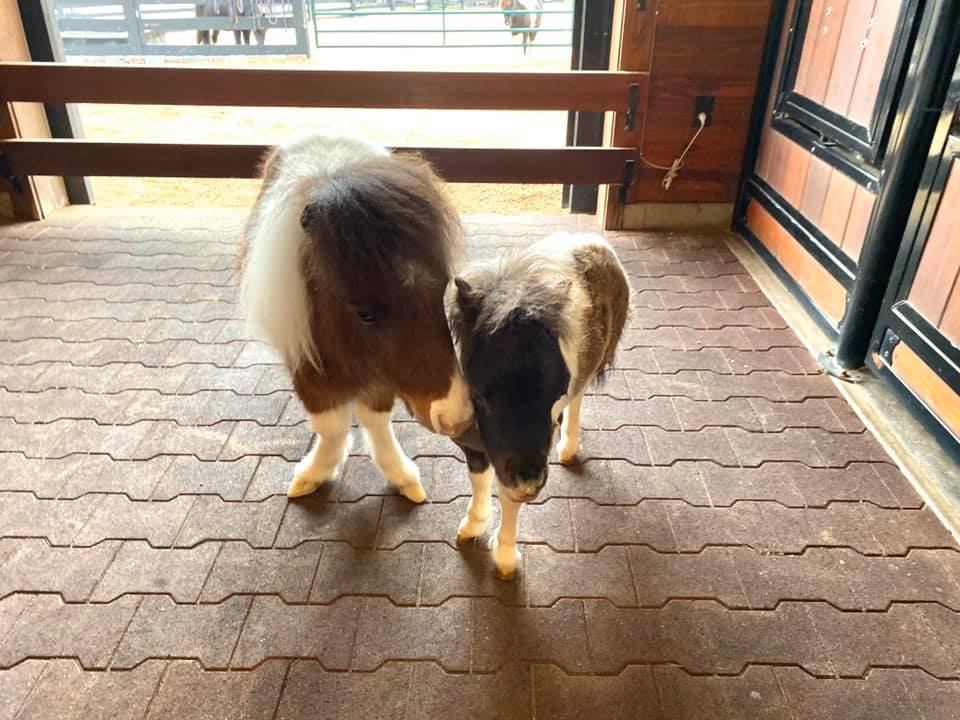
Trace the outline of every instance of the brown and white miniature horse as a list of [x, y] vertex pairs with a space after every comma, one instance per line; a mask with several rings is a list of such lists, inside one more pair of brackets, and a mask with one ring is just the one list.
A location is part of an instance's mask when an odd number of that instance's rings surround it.
[[526, 55], [527, 48], [535, 39], [542, 22], [543, 0], [500, 0], [500, 9], [509, 12], [504, 14], [504, 24], [510, 28], [513, 35], [521, 34], [522, 38], [523, 51]]
[[422, 502], [425, 497], [417, 467], [401, 450], [391, 428], [391, 415], [396, 396], [402, 398], [419, 422], [434, 431], [452, 436], [460, 434], [473, 418], [469, 395], [459, 371], [445, 314], [443, 297], [463, 233], [457, 216], [443, 193], [441, 183], [427, 163], [413, 156], [393, 155], [381, 147], [353, 138], [309, 136], [277, 148], [265, 161], [263, 183], [246, 227], [241, 284], [242, 303], [252, 328], [281, 354], [317, 438], [307, 456], [299, 463], [287, 492], [291, 496], [307, 495], [338, 472], [348, 454], [352, 410], [369, 437], [373, 459], [390, 483], [411, 501]]

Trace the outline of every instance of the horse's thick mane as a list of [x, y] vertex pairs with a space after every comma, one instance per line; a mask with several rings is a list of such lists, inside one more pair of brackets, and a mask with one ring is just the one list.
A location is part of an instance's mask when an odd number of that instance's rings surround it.
[[318, 271], [322, 277], [333, 271], [339, 277], [354, 280], [366, 276], [385, 278], [396, 276], [399, 268], [407, 281], [416, 282], [431, 278], [445, 282], [450, 277], [454, 254], [461, 241], [461, 230], [457, 215], [445, 197], [429, 164], [414, 155], [396, 155], [385, 157], [371, 157], [347, 164], [322, 178], [311, 188], [299, 222], [309, 238], [314, 253], [307, 253], [308, 271]]
[[462, 317], [454, 318], [452, 330], [456, 339], [463, 340], [469, 332], [472, 336], [490, 336], [509, 323], [533, 320], [540, 322], [561, 341], [569, 338], [573, 330], [570, 315], [570, 291], [573, 280], [569, 263], [562, 258], [549, 257], [533, 249], [528, 251], [520, 250], [504, 254], [496, 261], [476, 264], [466, 268], [460, 276], [470, 284], [475, 301], [474, 307], [475, 317], [467, 324]]
[[366, 278], [394, 278], [423, 283], [425, 278], [447, 281], [462, 232], [458, 217], [442, 193], [439, 180], [426, 162], [412, 156], [392, 156], [383, 147], [355, 138], [308, 135], [277, 148], [265, 161], [263, 186], [253, 208], [245, 233], [246, 246], [241, 287], [242, 301], [254, 332], [279, 351], [291, 373], [307, 363], [322, 371], [322, 359], [311, 329], [318, 287], [342, 305], [346, 298], [336, 296], [348, 284], [358, 285]]

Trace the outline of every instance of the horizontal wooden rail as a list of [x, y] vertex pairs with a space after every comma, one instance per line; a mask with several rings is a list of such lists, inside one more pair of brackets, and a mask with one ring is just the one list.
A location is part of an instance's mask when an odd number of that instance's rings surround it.
[[34, 101], [52, 103], [101, 103], [216, 106], [439, 109], [627, 111], [631, 85], [637, 85], [637, 107], [641, 112], [646, 108], [649, 74], [628, 72], [434, 72], [404, 71], [329, 71], [305, 69], [162, 67], [0, 62], [0, 101]]
[[[254, 178], [259, 176], [259, 164], [270, 146], [257, 144], [195, 144], [111, 142], [80, 140], [0, 140], [0, 153], [14, 175], [173, 177]], [[502, 183], [553, 183], [616, 184], [622, 181], [627, 162], [636, 159], [635, 149], [612, 148], [519, 149], [427, 147], [423, 148], [398, 147], [394, 150], [417, 152], [432, 163], [448, 182]]]

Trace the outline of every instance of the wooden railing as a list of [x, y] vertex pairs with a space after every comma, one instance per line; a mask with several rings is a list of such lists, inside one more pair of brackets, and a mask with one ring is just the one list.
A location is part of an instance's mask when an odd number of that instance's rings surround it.
[[[643, 72], [404, 72], [73, 65], [48, 63], [0, 63], [0, 101], [220, 106], [506, 110], [543, 111], [552, 110], [615, 111], [634, 119], [646, 106], [649, 75]], [[255, 177], [267, 146], [254, 144], [142, 143], [118, 141], [0, 139], [0, 171], [14, 178], [32, 175], [108, 175], [174, 177]], [[449, 182], [569, 183], [630, 185], [637, 151], [632, 148], [562, 148], [550, 149], [418, 147], [405, 149], [423, 153]]]

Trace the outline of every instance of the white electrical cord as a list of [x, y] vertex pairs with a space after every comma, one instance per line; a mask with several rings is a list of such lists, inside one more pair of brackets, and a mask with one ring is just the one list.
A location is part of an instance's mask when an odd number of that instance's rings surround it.
[[641, 154], [640, 158], [643, 163], [652, 168], [667, 171], [661, 183], [665, 190], [669, 190], [675, 178], [679, 175], [679, 171], [683, 166], [685, 158], [699, 136], [706, 126], [707, 115], [703, 112], [699, 112], [698, 117], [700, 125], [687, 145], [679, 157], [674, 160], [671, 166], [667, 167], [650, 162]]

